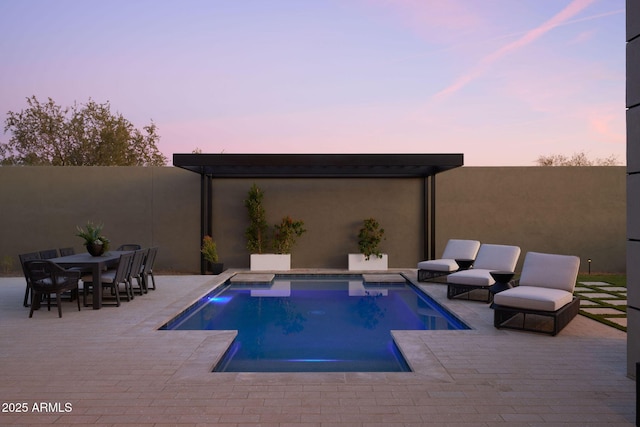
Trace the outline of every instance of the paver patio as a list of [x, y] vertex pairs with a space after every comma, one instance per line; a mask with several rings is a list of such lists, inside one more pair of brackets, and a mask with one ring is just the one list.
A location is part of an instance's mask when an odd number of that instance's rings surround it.
[[[66, 301], [61, 320], [55, 311], [39, 310], [28, 320], [28, 309], [21, 306], [24, 289], [24, 278], [0, 278], [0, 395], [3, 406], [0, 415], [0, 425], [121, 425], [154, 426], [185, 425], [246, 426], [439, 426], [516, 426], [561, 425], [626, 426], [635, 424], [635, 382], [626, 376], [626, 333], [579, 315], [556, 337], [515, 331], [497, 330], [492, 326], [493, 313], [486, 303], [446, 300], [446, 285], [424, 284], [420, 286], [473, 328], [467, 331], [401, 331], [394, 334], [415, 372], [404, 373], [209, 373], [216, 357], [223, 352], [234, 333], [222, 331], [157, 331], [159, 326], [210, 288], [216, 276], [157, 276], [158, 289], [121, 306], [79, 311]], [[17, 414], [9, 403], [27, 403], [27, 412]], [[42, 401], [51, 412], [35, 412]]]

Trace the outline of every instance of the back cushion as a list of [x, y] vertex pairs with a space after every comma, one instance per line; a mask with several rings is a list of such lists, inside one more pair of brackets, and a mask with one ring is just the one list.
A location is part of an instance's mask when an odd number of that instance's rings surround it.
[[443, 253], [442, 258], [445, 259], [475, 259], [478, 251], [480, 247], [480, 241], [468, 240], [450, 239], [447, 244]]
[[480, 248], [475, 262], [473, 268], [480, 269], [510, 271], [514, 271], [520, 254], [520, 247], [515, 246], [488, 244], [483, 244]]
[[521, 277], [519, 282], [521, 286], [534, 286], [564, 290], [569, 292], [573, 292], [575, 285], [579, 268], [580, 260], [577, 256], [549, 254], [533, 252], [528, 252], [524, 262]]

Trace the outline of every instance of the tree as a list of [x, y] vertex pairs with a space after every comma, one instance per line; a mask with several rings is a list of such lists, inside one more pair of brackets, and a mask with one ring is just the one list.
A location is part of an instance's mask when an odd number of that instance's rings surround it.
[[617, 157], [613, 154], [606, 158], [597, 158], [594, 160], [589, 159], [583, 151], [578, 153], [574, 153], [571, 158], [561, 154], [557, 154], [544, 156], [540, 155], [536, 161], [538, 166], [615, 166], [619, 164]]
[[42, 103], [35, 96], [27, 99], [28, 108], [19, 112], [8, 111], [4, 131], [12, 134], [8, 143], [0, 143], [0, 162], [5, 165], [99, 166], [163, 166], [168, 161], [155, 145], [159, 139], [156, 125], [152, 122], [140, 131], [119, 113], [111, 113], [109, 102], [100, 104], [90, 99], [86, 104], [75, 104], [70, 107], [59, 106], [50, 97], [46, 103]]

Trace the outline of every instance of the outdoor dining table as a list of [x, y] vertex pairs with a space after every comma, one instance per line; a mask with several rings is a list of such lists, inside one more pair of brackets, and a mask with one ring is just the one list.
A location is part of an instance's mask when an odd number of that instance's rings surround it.
[[69, 268], [73, 267], [81, 269], [84, 272], [91, 273], [93, 277], [93, 282], [97, 286], [93, 286], [92, 299], [93, 309], [100, 309], [102, 306], [102, 285], [100, 287], [102, 271], [111, 265], [116, 264], [122, 254], [131, 252], [129, 251], [109, 251], [100, 256], [93, 256], [88, 253], [80, 253], [61, 257], [53, 258], [49, 260], [59, 265], [64, 268]]

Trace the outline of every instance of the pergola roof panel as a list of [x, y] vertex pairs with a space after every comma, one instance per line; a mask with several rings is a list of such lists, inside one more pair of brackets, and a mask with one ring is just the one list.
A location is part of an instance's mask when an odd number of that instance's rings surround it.
[[419, 177], [431, 176], [463, 165], [463, 154], [458, 154], [173, 154], [174, 166], [216, 178], [248, 177], [252, 178], [269, 177]]

